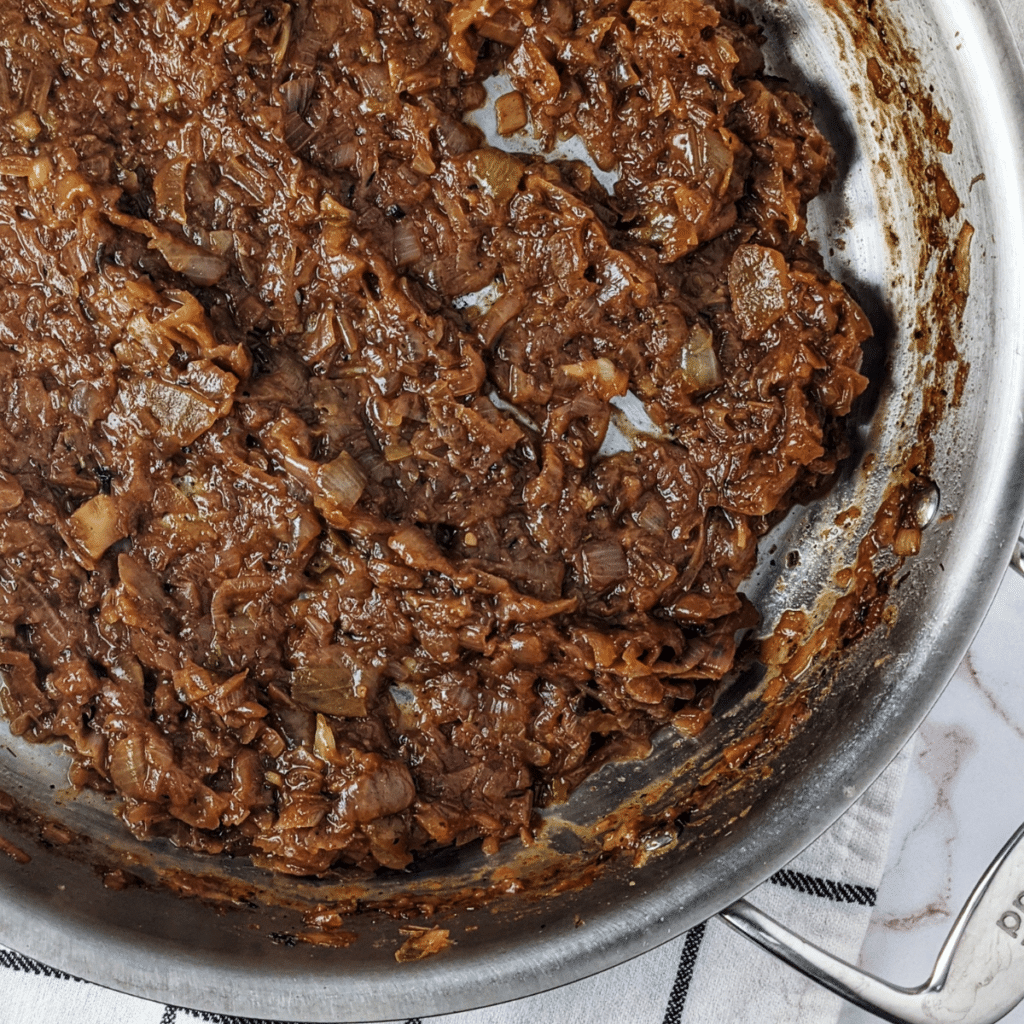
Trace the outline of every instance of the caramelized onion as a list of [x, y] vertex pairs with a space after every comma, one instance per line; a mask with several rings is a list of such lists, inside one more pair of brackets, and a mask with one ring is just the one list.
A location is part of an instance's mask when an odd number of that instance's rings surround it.
[[520, 93], [513, 91], [499, 97], [495, 102], [496, 127], [499, 134], [503, 136], [511, 135], [525, 127], [528, 122], [528, 116], [525, 101]]
[[777, 321], [788, 309], [791, 285], [784, 256], [776, 250], [757, 245], [742, 245], [737, 248], [729, 265], [728, 278], [733, 310], [740, 325], [745, 339], [752, 339], [761, 335]]
[[121, 792], [141, 800], [145, 795], [145, 786], [148, 769], [145, 753], [145, 742], [142, 735], [131, 735], [116, 742], [111, 746], [108, 768], [111, 779]]
[[318, 653], [317, 663], [295, 669], [291, 675], [291, 696], [294, 701], [309, 710], [342, 718], [365, 717], [375, 698], [381, 673], [365, 662], [362, 656], [353, 656], [337, 645], [333, 645]]
[[186, 179], [191, 161], [188, 157], [179, 157], [169, 161], [158, 171], [153, 180], [153, 190], [157, 203], [161, 210], [178, 223], [183, 225], [187, 223]]
[[152, 238], [148, 246], [160, 252], [171, 268], [189, 278], [193, 283], [203, 286], [215, 285], [225, 274], [229, 264], [222, 256], [207, 252], [192, 244], [169, 236], [165, 237]]
[[318, 498], [318, 508], [321, 503], [332, 505], [344, 511], [352, 509], [359, 500], [366, 485], [367, 478], [360, 465], [346, 452], [342, 452], [336, 459], [319, 467], [316, 482], [319, 492]]
[[[461, 0], [369, 5], [277, 0], [251, 6], [196, 0], [178, 22], [157, 5], [6, 2], [0, 38], [15, 63], [0, 79], [8, 130], [0, 160], [0, 392], [7, 400], [0, 430], [0, 704], [14, 734], [67, 744], [76, 782], [111, 787], [132, 830], [296, 875], [402, 867], [435, 844], [529, 840], [536, 801], [562, 798], [607, 759], [643, 755], [661, 723], [696, 731], [710, 716], [680, 702], [710, 703], [753, 614], [737, 589], [754, 564], [760, 519], [833, 471], [839, 418], [866, 385], [857, 368], [868, 325], [804, 235], [806, 204], [829, 174], [831, 156], [803, 100], [780, 80], [764, 78], [756, 28], [729, 3], [693, 0], [587, 5], [568, 0]], [[516, 155], [488, 146], [472, 118], [518, 140]], [[897, 527], [895, 551], [915, 552], [920, 535]], [[441, 949], [439, 934], [412, 952]]]
[[494, 199], [497, 204], [505, 204], [517, 190], [524, 173], [524, 167], [516, 158], [500, 150], [489, 148], [485, 148], [476, 151], [470, 158], [469, 167], [475, 179]]
[[419, 261], [423, 256], [423, 250], [420, 240], [420, 230], [414, 222], [406, 219], [401, 221], [396, 225], [393, 238], [395, 258], [395, 263], [398, 268], [404, 268]]
[[7, 512], [17, 507], [21, 502], [24, 496], [24, 490], [14, 476], [0, 471], [0, 512]]
[[582, 560], [585, 578], [589, 586], [598, 591], [604, 590], [625, 578], [629, 572], [625, 555], [620, 544], [615, 539], [585, 544], [582, 549]]
[[122, 522], [117, 504], [113, 498], [108, 495], [101, 494], [87, 501], [72, 514], [69, 520], [69, 531], [88, 556], [94, 561], [100, 558], [110, 546], [127, 535], [127, 528]]
[[721, 367], [713, 345], [713, 336], [710, 329], [704, 324], [698, 321], [691, 330], [688, 341], [681, 351], [680, 356], [681, 371], [688, 385], [697, 393], [704, 392], [718, 386], [724, 379]]

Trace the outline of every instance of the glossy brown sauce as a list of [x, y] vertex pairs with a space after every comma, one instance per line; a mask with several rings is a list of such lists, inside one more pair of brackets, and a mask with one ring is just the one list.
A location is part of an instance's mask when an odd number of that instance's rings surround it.
[[[763, 73], [757, 26], [728, 2], [415, 2], [107, 3], [1, 1], [0, 18], [0, 618], [0, 701], [16, 735], [65, 741], [74, 756], [73, 782], [115, 793], [131, 831], [296, 874], [321, 874], [336, 866], [405, 868], [417, 851], [483, 838], [485, 850], [530, 831], [534, 808], [564, 795], [605, 760], [646, 752], [652, 732], [669, 721], [692, 733], [707, 723], [707, 688], [732, 670], [737, 633], [758, 617], [739, 591], [769, 520], [831, 475], [844, 452], [837, 423], [866, 384], [857, 367], [870, 329], [860, 308], [826, 272], [806, 233], [805, 208], [832, 174], [832, 156], [800, 95]], [[579, 136], [597, 167], [619, 175], [610, 195], [587, 165], [500, 152], [465, 120], [497, 73], [513, 87], [497, 109], [503, 133], [525, 128], [549, 144]], [[630, 452], [598, 456], [618, 397], [638, 395], [662, 436], [636, 435]]]

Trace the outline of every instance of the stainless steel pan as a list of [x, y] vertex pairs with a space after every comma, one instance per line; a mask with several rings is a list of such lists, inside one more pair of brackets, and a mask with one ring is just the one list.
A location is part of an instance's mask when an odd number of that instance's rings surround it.
[[[885, 615], [857, 642], [814, 658], [782, 691], [814, 711], [806, 725], [785, 743], [765, 735], [764, 691], [773, 673], [749, 672], [719, 696], [714, 724], [697, 740], [667, 731], [644, 762], [608, 766], [548, 815], [542, 843], [530, 851], [510, 845], [492, 859], [470, 849], [410, 873], [348, 883], [271, 879], [245, 864], [202, 862], [167, 845], [135, 843], [116, 823], [101, 799], [68, 793], [61, 752], [0, 737], [0, 789], [13, 797], [0, 836], [32, 858], [26, 863], [0, 856], [0, 941], [73, 974], [137, 995], [215, 1011], [301, 1021], [353, 1021], [435, 1014], [518, 997], [583, 977], [646, 951], [727, 907], [778, 869], [836, 819], [883, 769], [927, 713], [977, 629], [1014, 548], [1024, 510], [1024, 74], [998, 0], [766, 0], [754, 5], [778, 73], [803, 83], [840, 158], [840, 180], [815, 208], [815, 229], [834, 273], [856, 290], [878, 332], [866, 365], [874, 384], [855, 412], [847, 468], [831, 494], [792, 515], [767, 542], [751, 589], [770, 633], [785, 610], [806, 609], [806, 643], [812, 645], [849, 583], [842, 570], [864, 557], [879, 510], [897, 493], [926, 527], [921, 553], [901, 566], [880, 559]], [[398, 900], [408, 911], [439, 905], [454, 945], [432, 958], [397, 966], [400, 921], [368, 907]], [[359, 939], [347, 948], [303, 944], [302, 913], [320, 902], [360, 905], [344, 924]], [[644, 813], [644, 863], [601, 854], [610, 831]], [[677, 814], [702, 781], [717, 787], [700, 809]], [[742, 767], [735, 742], [762, 736]], [[746, 914], [748, 930], [772, 931], [772, 925]], [[34, 813], [54, 819], [48, 827], [22, 822]], [[744, 925], [742, 905], [730, 918]]]

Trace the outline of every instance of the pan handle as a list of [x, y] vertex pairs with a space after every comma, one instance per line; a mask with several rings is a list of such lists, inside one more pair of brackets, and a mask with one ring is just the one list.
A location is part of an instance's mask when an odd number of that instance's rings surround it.
[[792, 932], [744, 900], [738, 900], [719, 914], [728, 924], [815, 981], [849, 1001], [895, 1024], [992, 1024], [1009, 1012], [1024, 996], [1024, 825], [1021, 826], [987, 869], [962, 910], [942, 948], [929, 981], [916, 988], [896, 987], [835, 957]]

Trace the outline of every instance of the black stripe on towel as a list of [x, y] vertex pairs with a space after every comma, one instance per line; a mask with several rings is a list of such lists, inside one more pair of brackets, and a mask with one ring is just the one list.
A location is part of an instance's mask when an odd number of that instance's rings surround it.
[[679, 1024], [691, 982], [700, 947], [707, 925], [703, 923], [687, 931], [676, 976], [663, 1020], [663, 1024]]
[[[187, 1015], [206, 1024], [286, 1024], [286, 1022], [281, 1022], [222, 1014], [215, 1012], [168, 1006], [161, 1024], [185, 1024], [184, 1019], [177, 1017], [178, 1014]], [[168, 1016], [169, 1011], [173, 1011], [174, 1016]]]
[[36, 961], [16, 952], [8, 950], [0, 950], [0, 966], [8, 969], [62, 980], [81, 981], [80, 979]]
[[876, 905], [877, 891], [872, 887], [845, 883], [810, 875], [783, 868], [768, 879], [773, 884], [792, 889], [802, 893], [828, 899], [837, 902], [855, 904], [872, 907]]

